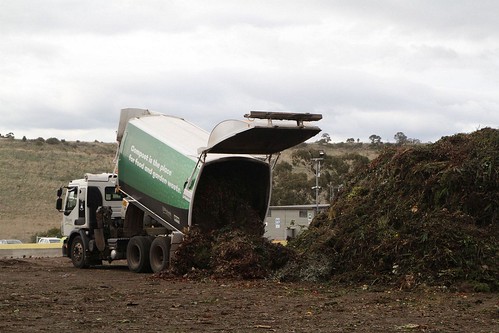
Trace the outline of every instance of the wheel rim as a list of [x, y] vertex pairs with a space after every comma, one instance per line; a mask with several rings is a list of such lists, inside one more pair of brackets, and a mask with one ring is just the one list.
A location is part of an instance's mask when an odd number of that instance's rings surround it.
[[72, 253], [72, 257], [73, 257], [75, 261], [80, 262], [83, 260], [83, 246], [81, 242], [76, 242], [74, 245]]

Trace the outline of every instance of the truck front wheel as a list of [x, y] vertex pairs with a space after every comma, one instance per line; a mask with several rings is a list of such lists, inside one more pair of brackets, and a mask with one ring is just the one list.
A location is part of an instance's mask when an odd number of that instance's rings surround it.
[[81, 236], [76, 236], [71, 243], [70, 253], [72, 262], [75, 267], [80, 268], [87, 268], [89, 267], [85, 251], [85, 246]]
[[127, 260], [128, 266], [131, 271], [139, 273], [151, 271], [149, 256], [150, 249], [152, 241], [149, 237], [141, 236], [136, 236], [131, 238], [127, 246]]
[[167, 268], [169, 265], [170, 243], [171, 244], [170, 236], [165, 237], [156, 237], [151, 245], [150, 252], [150, 264], [153, 272], [159, 272]]

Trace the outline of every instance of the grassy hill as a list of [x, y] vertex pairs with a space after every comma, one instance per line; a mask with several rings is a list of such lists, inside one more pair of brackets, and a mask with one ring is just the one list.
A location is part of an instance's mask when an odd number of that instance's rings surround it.
[[26, 141], [7, 139], [0, 139], [0, 238], [15, 238], [27, 242], [33, 234], [60, 227], [60, 213], [55, 210], [56, 190], [72, 179], [81, 178], [86, 172], [99, 173], [113, 170], [114, 164], [113, 160], [117, 145], [108, 143], [61, 142], [49, 143], [40, 140], [32, 141]]
[[[73, 179], [82, 178], [85, 173], [97, 173], [113, 171], [114, 166], [114, 159], [116, 151], [116, 144], [112, 143], [86, 142], [67, 142], [50, 139], [46, 141], [40, 140], [32, 140], [26, 141], [0, 138], [0, 239], [7, 238], [15, 238], [27, 242], [34, 234], [60, 227], [61, 214], [55, 210], [56, 190]], [[367, 156], [371, 159], [377, 156], [378, 152], [366, 144], [315, 144], [303, 144], [283, 152], [280, 161], [290, 161], [293, 149], [321, 149], [330, 155], [340, 155], [349, 152], [354, 152]]]

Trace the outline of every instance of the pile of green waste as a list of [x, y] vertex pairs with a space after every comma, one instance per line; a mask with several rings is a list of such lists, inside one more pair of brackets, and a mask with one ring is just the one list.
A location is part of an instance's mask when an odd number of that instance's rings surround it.
[[212, 213], [201, 215], [205, 220], [188, 230], [168, 272], [178, 275], [250, 279], [261, 278], [274, 278], [284, 281], [311, 281], [393, 285], [402, 288], [411, 288], [420, 284], [454, 287], [466, 286], [478, 291], [499, 290], [499, 227], [498, 218], [499, 196], [499, 130], [486, 128], [470, 134], [459, 134], [443, 138], [434, 144], [392, 147], [383, 152], [365, 168], [351, 175], [327, 213], [318, 215], [311, 223], [310, 228], [288, 243], [287, 247], [271, 243], [263, 237], [264, 225], [258, 214], [239, 197], [237, 187], [214, 187], [223, 192], [210, 191], [199, 211]]
[[244, 279], [260, 279], [268, 277], [271, 273], [283, 267], [289, 257], [289, 250], [280, 244], [273, 244], [265, 238], [245, 233], [239, 229], [225, 229], [208, 232], [203, 232], [198, 228], [194, 227], [189, 230], [180, 246], [172, 263], [171, 272], [176, 275], [187, 275], [191, 277], [206, 277]]
[[176, 275], [187, 275], [191, 277], [213, 277], [243, 279], [259, 279], [268, 277], [272, 272], [280, 268], [287, 262], [289, 255], [288, 249], [279, 244], [274, 244], [263, 237], [265, 229], [262, 219], [254, 206], [249, 204], [266, 198], [255, 198], [255, 194], [260, 193], [233, 171], [227, 170], [227, 172], [213, 173], [198, 186], [202, 188], [198, 193], [193, 211], [195, 225], [186, 232], [184, 239], [172, 261], [170, 272]]
[[277, 277], [286, 281], [335, 281], [351, 283], [382, 284], [392, 284], [407, 288], [420, 284], [455, 286], [463, 284], [471, 285], [476, 290], [499, 290], [499, 245], [498, 241], [499, 231], [498, 215], [499, 199], [499, 133], [497, 129], [486, 128], [470, 134], [459, 134], [443, 138], [434, 144], [411, 146], [402, 146], [388, 149], [361, 171], [353, 175], [332, 204], [328, 213], [317, 216], [308, 230], [287, 245], [295, 254], [285, 267], [276, 273]]

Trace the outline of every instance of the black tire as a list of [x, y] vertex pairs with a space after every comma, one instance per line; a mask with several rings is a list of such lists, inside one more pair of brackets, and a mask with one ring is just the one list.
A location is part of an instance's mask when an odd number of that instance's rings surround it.
[[147, 272], [151, 272], [150, 260], [149, 259], [149, 254], [152, 241], [151, 238], [143, 236], [136, 236], [131, 238], [127, 246], [127, 261], [129, 269], [134, 272], [139, 273]]
[[81, 236], [76, 236], [71, 243], [70, 254], [73, 265], [77, 268], [83, 269], [89, 267], [88, 260], [86, 253], [85, 245]]
[[156, 237], [152, 243], [150, 250], [150, 265], [153, 272], [159, 272], [164, 270], [169, 267], [170, 251], [171, 241], [169, 236], [165, 237]]

